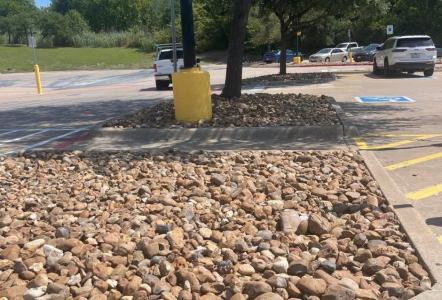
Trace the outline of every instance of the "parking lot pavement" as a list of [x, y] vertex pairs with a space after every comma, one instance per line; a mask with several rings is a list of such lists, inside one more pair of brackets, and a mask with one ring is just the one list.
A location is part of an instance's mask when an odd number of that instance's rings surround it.
[[419, 212], [427, 224], [432, 230], [441, 243], [442, 241], [442, 141], [442, 131], [437, 132], [417, 134], [413, 133], [391, 134], [385, 134], [355, 138], [356, 143], [361, 150], [373, 152], [388, 173], [394, 180], [403, 193], [409, 204], [413, 205]]

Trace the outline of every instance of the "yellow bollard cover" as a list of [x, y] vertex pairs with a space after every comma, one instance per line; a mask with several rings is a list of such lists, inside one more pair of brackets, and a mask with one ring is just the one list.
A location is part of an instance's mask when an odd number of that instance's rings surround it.
[[297, 56], [293, 58], [294, 65], [295, 64], [301, 64], [301, 57]]
[[172, 75], [173, 93], [174, 97], [175, 115], [177, 121], [186, 123], [197, 122], [201, 120], [210, 120], [212, 117], [212, 106], [211, 95], [210, 78], [209, 73], [198, 68], [192, 68], [190, 69], [184, 69]]

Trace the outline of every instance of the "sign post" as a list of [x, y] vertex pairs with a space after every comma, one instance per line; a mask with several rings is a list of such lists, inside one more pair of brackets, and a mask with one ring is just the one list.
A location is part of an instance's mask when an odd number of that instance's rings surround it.
[[36, 84], [38, 95], [42, 95], [43, 91], [42, 90], [42, 86], [41, 79], [40, 70], [39, 66], [37, 62], [36, 47], [36, 40], [35, 36], [31, 34], [31, 35], [28, 39], [28, 45], [31, 49], [32, 47], [33, 55], [33, 61], [35, 76], [36, 80]]

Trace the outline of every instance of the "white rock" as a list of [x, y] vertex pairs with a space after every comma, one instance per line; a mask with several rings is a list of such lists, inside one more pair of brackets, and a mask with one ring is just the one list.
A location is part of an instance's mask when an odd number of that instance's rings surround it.
[[43, 296], [46, 292], [47, 287], [45, 286], [40, 286], [42, 287], [31, 288], [27, 290], [25, 294], [25, 298], [37, 298]]
[[24, 249], [27, 250], [34, 250], [39, 248], [45, 244], [45, 240], [43, 239], [36, 239], [38, 240], [31, 241], [27, 243], [24, 244]]
[[274, 263], [273, 264], [272, 269], [277, 273], [286, 273], [289, 266], [289, 264], [286, 258], [284, 257], [277, 257]]

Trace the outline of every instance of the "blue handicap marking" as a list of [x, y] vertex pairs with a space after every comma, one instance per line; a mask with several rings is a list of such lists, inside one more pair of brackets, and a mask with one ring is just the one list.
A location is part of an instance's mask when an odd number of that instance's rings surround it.
[[356, 100], [361, 103], [406, 103], [415, 102], [415, 100], [405, 96], [368, 96], [364, 97], [355, 97]]

